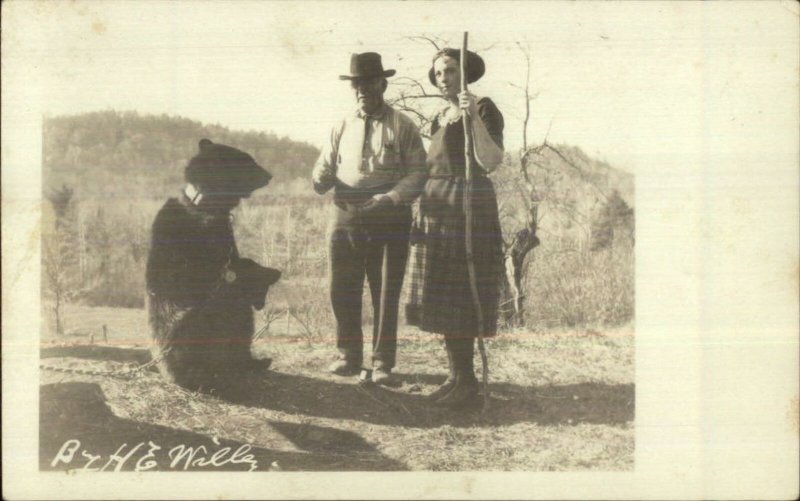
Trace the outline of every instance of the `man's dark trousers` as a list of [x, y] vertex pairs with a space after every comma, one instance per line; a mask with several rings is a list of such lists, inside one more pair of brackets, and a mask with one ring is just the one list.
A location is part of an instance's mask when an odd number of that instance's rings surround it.
[[411, 222], [411, 208], [406, 205], [382, 207], [367, 213], [359, 211], [358, 206], [374, 194], [388, 191], [386, 186], [374, 189], [354, 191], [338, 188], [334, 196], [335, 215], [331, 232], [329, 253], [330, 265], [330, 290], [332, 307], [337, 323], [337, 346], [350, 363], [359, 364], [363, 361], [363, 334], [361, 324], [363, 286], [365, 275], [370, 288], [373, 310], [373, 366], [391, 370], [395, 363], [399, 301], [409, 250], [409, 234]]

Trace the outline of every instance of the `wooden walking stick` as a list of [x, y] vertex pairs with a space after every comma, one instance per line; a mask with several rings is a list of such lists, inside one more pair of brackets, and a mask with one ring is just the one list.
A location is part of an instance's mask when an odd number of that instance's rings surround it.
[[[484, 331], [485, 327], [483, 311], [478, 291], [473, 249], [472, 229], [473, 223], [472, 200], [473, 187], [472, 176], [472, 140], [470, 122], [470, 118], [465, 111], [462, 116], [464, 128], [465, 146], [465, 176], [466, 180], [464, 192], [463, 204], [465, 215], [465, 236], [466, 258], [471, 292], [475, 308], [478, 325], [478, 346], [482, 363], [483, 409], [484, 413], [489, 407], [488, 372], [488, 362], [484, 342]], [[467, 57], [468, 32], [464, 32], [460, 56], [461, 91], [467, 91], [466, 65]]]

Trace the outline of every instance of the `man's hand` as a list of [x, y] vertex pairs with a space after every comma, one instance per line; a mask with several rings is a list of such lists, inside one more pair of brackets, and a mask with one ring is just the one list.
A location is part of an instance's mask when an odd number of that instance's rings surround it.
[[318, 194], [323, 194], [335, 185], [336, 177], [329, 169], [315, 169], [312, 173], [312, 179], [315, 190]]
[[330, 171], [326, 169], [322, 169], [318, 172], [314, 172], [314, 182], [318, 184], [327, 185], [332, 185], [336, 180], [336, 176]]
[[333, 184], [335, 181], [336, 177], [333, 173], [328, 170], [323, 170], [314, 178], [314, 182], [320, 184], [324, 185]]
[[370, 199], [359, 207], [359, 211], [363, 213], [367, 213], [372, 212], [384, 207], [394, 206], [394, 200], [387, 194], [377, 194]]

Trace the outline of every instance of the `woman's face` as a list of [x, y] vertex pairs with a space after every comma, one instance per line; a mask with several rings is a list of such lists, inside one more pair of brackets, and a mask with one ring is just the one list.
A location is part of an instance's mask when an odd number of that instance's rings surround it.
[[442, 93], [447, 99], [455, 99], [460, 91], [460, 70], [458, 61], [448, 56], [443, 56], [436, 59], [433, 66], [436, 85]]

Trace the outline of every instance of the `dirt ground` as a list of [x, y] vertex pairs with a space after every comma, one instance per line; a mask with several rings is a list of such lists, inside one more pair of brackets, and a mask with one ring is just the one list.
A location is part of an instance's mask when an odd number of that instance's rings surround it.
[[[634, 336], [631, 327], [602, 332], [591, 331], [534, 333], [522, 331], [503, 333], [488, 342], [491, 406], [483, 413], [480, 405], [458, 410], [439, 409], [424, 398], [446, 378], [446, 359], [440, 340], [409, 327], [400, 330], [395, 388], [358, 385], [356, 378], [339, 378], [324, 371], [333, 357], [333, 340], [294, 336], [275, 327], [259, 339], [253, 350], [256, 357], [273, 357], [272, 367], [241, 382], [235, 390], [217, 395], [190, 393], [162, 381], [157, 373], [145, 369], [131, 378], [113, 377], [105, 373], [124, 370], [149, 360], [144, 310], [70, 307], [68, 333], [62, 336], [45, 333], [42, 338], [40, 421], [40, 467], [45, 470], [77, 468], [179, 470], [338, 471], [351, 470], [521, 471], [632, 470], [634, 451]], [[104, 374], [76, 374], [77, 370], [97, 371]]]

